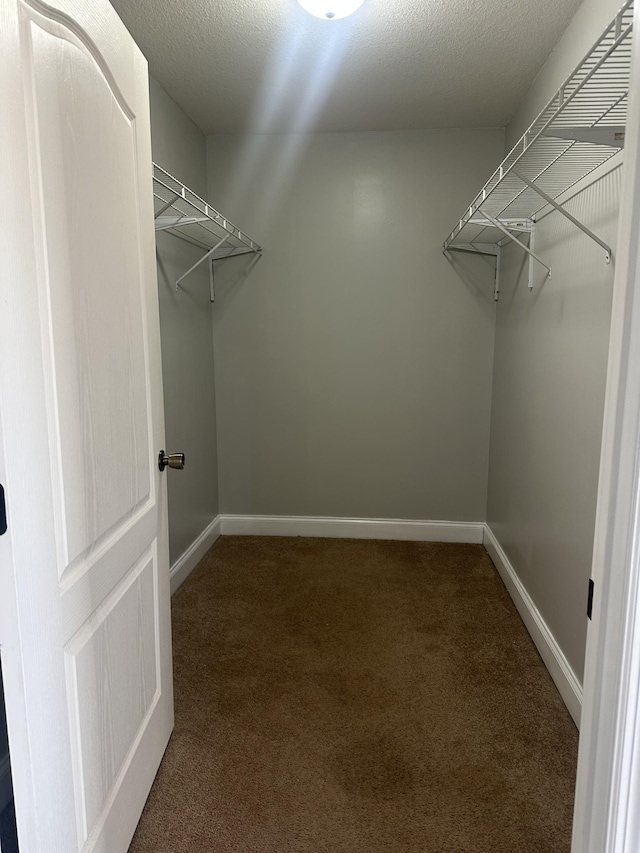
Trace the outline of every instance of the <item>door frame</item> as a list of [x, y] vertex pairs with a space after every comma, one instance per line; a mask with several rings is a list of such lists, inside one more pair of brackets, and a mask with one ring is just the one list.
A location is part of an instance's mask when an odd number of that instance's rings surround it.
[[[634, 42], [616, 270], [613, 301], [606, 398], [592, 570], [595, 592], [592, 619], [588, 630], [572, 853], [636, 853], [640, 848], [640, 809], [633, 808], [640, 800], [640, 57], [640, 3], [634, 10]], [[0, 617], [4, 624], [5, 643], [15, 630], [11, 610], [0, 601]], [[28, 787], [18, 775], [19, 794], [26, 803], [30, 799]], [[15, 662], [10, 654], [3, 659], [11, 666]], [[2, 445], [0, 421], [0, 471]], [[22, 700], [13, 693], [13, 704]]]
[[636, 853], [640, 848], [640, 810], [636, 807], [640, 799], [640, 38], [640, 3], [636, 3], [634, 14], [634, 39], [625, 145], [616, 270], [615, 276], [592, 570], [594, 589], [592, 620], [588, 626], [583, 703], [574, 818], [572, 853]]

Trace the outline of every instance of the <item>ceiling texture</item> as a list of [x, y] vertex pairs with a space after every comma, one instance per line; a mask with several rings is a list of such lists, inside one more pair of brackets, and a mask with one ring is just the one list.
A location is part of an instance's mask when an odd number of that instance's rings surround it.
[[350, 18], [330, 21], [313, 18], [292, 0], [111, 0], [148, 60], [151, 74], [205, 133], [271, 133], [467, 127], [500, 127], [506, 125], [577, 8], [581, 0], [369, 0]]

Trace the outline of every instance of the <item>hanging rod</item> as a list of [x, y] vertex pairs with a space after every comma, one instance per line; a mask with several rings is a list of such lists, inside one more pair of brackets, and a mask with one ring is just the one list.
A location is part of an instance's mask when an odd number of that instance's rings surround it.
[[245, 233], [199, 196], [159, 166], [153, 163], [153, 183], [155, 230], [168, 232], [206, 250], [204, 255], [176, 280], [176, 290], [185, 278], [199, 266], [208, 260], [212, 265], [214, 261], [246, 254], [259, 254], [263, 249]]

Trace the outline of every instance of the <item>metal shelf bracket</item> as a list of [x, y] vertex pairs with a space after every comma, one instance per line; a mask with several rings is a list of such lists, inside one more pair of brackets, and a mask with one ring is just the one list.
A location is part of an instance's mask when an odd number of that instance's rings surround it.
[[[546, 269], [548, 274], [547, 277], [551, 278], [552, 273], [551, 269], [533, 250], [533, 244], [535, 237], [535, 224], [532, 224], [530, 230], [530, 246], [528, 246], [520, 240], [506, 227], [501, 222], [485, 212], [481, 211], [483, 216], [486, 217], [493, 226], [503, 232], [507, 238], [518, 245], [529, 256], [530, 260], [534, 260]], [[529, 289], [532, 289], [532, 268], [530, 263], [529, 278]]]
[[448, 257], [450, 252], [457, 252], [479, 254], [495, 257], [496, 261], [494, 279], [494, 299], [497, 303], [499, 296], [500, 268], [501, 258], [501, 246], [498, 244], [489, 244], [471, 243], [469, 244], [460, 244], [448, 246], [445, 244], [443, 248], [443, 253]]
[[458, 244], [449, 246], [445, 245], [444, 250], [445, 253], [453, 251], [465, 253], [482, 254], [486, 255], [497, 256], [499, 247], [497, 245], [488, 243], [470, 243], [466, 244]]
[[176, 290], [178, 290], [180, 283], [201, 264], [213, 256], [215, 252], [228, 238], [225, 236], [214, 246], [208, 251], [179, 278], [176, 281]]
[[234, 250], [221, 257], [215, 258], [215, 252], [226, 242], [227, 238], [224, 238], [204, 255], [188, 270], [176, 281], [176, 290], [178, 290], [181, 282], [185, 278], [194, 270], [204, 262], [209, 259], [209, 270], [210, 294], [211, 302], [215, 302], [214, 273], [214, 261], [219, 260], [225, 260], [228, 258], [248, 254], [256, 254], [254, 250], [248, 249], [242, 249]]
[[610, 247], [585, 225], [571, 214], [560, 204], [534, 183], [515, 170], [513, 171], [521, 181], [534, 191], [549, 204], [605, 250], [605, 262], [610, 265], [612, 258], [612, 251]]

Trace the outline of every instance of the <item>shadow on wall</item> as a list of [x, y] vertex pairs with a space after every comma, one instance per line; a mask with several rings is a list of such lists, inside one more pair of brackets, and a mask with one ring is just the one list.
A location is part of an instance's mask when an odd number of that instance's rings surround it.
[[[443, 254], [459, 279], [472, 295], [485, 297], [488, 294], [488, 282], [495, 278], [495, 272], [496, 260], [493, 256], [464, 254], [458, 252], [448, 251]], [[487, 315], [493, 317], [495, 310], [494, 303], [489, 301], [485, 298], [481, 298], [477, 301]]]
[[[177, 270], [181, 270], [184, 265], [184, 250], [185, 242], [171, 234], [172, 239], [163, 243], [162, 251], [156, 247], [156, 257], [158, 277], [158, 284], [166, 294], [173, 304], [177, 303], [180, 298], [190, 300], [195, 304], [197, 300], [195, 295], [190, 292], [190, 285], [200, 287], [202, 283], [200, 275], [189, 276], [176, 288], [176, 282]], [[193, 246], [194, 259], [198, 258], [198, 254]], [[202, 269], [206, 269], [206, 264], [203, 263]]]

